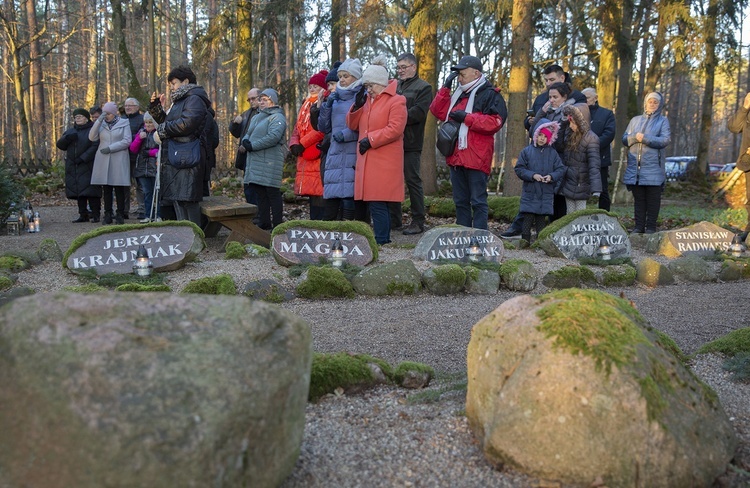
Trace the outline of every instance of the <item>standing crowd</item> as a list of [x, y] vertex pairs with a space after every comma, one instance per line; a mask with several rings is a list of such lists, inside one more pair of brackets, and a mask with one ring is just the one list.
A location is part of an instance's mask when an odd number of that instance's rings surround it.
[[[357, 58], [347, 59], [309, 77], [308, 92], [287, 140], [287, 121], [274, 88], [253, 88], [246, 93], [250, 108], [230, 121], [229, 131], [238, 141], [234, 164], [243, 174], [245, 200], [259, 207], [255, 223], [263, 229], [272, 229], [283, 221], [282, 174], [288, 152], [296, 159], [295, 195], [308, 197], [311, 220], [357, 220], [372, 223], [377, 244], [390, 243], [392, 229], [415, 235], [425, 231], [425, 209], [420, 167], [427, 113], [432, 113], [440, 123], [437, 146], [449, 168], [458, 225], [488, 229], [487, 184], [493, 160], [495, 135], [507, 121], [507, 108], [501, 93], [487, 80], [480, 58], [463, 55], [434, 95], [432, 86], [419, 77], [417, 59], [409, 52], [397, 57], [396, 79], [390, 79], [385, 57], [377, 57], [365, 68]], [[156, 219], [188, 220], [201, 226], [200, 200], [209, 194], [209, 183], [219, 139], [212, 103], [190, 67], [178, 66], [168, 74], [170, 97], [154, 92], [144, 114], [137, 99], [127, 98], [121, 112], [113, 101], [92, 109], [75, 108], [73, 126], [56, 142], [59, 149], [66, 151], [66, 196], [78, 200], [78, 222], [122, 223], [130, 217], [130, 187], [135, 182], [137, 207], [134, 212], [143, 224]], [[530, 242], [532, 227], [538, 235], [548, 221], [585, 208], [590, 197], [599, 197], [599, 208], [609, 210], [608, 177], [616, 122], [612, 111], [599, 106], [595, 89], [573, 90], [569, 75], [558, 65], [551, 65], [542, 72], [546, 90], [535, 99], [525, 122], [531, 142], [519, 155], [514, 173], [523, 181], [520, 212], [502, 238], [519, 236]], [[621, 141], [629, 149], [624, 182], [634, 197], [636, 233], [655, 233], [665, 178], [665, 151], [671, 137], [662, 94], [650, 93], [645, 97], [643, 114], [631, 119]], [[741, 133], [750, 107], [749, 94], [741, 111], [730, 123], [730, 130]], [[402, 201], [409, 197], [411, 220], [404, 228], [402, 221]]]

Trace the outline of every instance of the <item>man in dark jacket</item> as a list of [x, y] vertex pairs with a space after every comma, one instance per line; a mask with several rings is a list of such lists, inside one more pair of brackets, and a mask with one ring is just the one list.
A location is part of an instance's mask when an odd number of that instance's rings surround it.
[[[239, 141], [246, 134], [250, 121], [259, 112], [259, 102], [260, 90], [257, 88], [252, 88], [247, 93], [247, 100], [250, 104], [250, 108], [234, 118], [229, 125], [229, 132]], [[246, 150], [238, 141], [238, 146], [235, 158], [234, 167], [244, 172], [246, 163]], [[257, 205], [257, 196], [250, 187], [249, 185], [244, 185], [244, 191], [247, 204], [248, 203]]]
[[[188, 66], [178, 66], [169, 73], [167, 78], [170, 86], [172, 105], [168, 114], [162, 109], [167, 96], [153, 92], [149, 112], [158, 124], [154, 138], [156, 142], [162, 144], [162, 158], [160, 188], [162, 202], [173, 205], [175, 215], [178, 220], [189, 220], [200, 227], [201, 223], [200, 201], [203, 197], [203, 179], [207, 162], [206, 124], [212, 123], [212, 118], [210, 113], [211, 103], [203, 87], [197, 85], [194, 72]], [[180, 161], [169, 161], [170, 146], [193, 143], [197, 139], [201, 140], [200, 156], [198, 161], [190, 160], [191, 165], [185, 165]]]
[[[481, 61], [476, 56], [463, 56], [457, 65], [451, 66], [451, 72], [430, 106], [430, 110], [437, 119], [443, 121], [451, 120], [459, 124], [456, 146], [451, 154], [446, 157], [446, 162], [450, 169], [453, 197], [456, 208], [456, 224], [481, 229], [488, 229], [487, 183], [492, 165], [494, 150], [494, 136], [503, 126], [507, 117], [507, 107], [501, 94], [484, 76]], [[453, 82], [458, 77], [458, 85], [455, 92], [451, 94]]]
[[[143, 126], [143, 115], [140, 110], [140, 106], [139, 101], [135, 98], [130, 97], [126, 99], [123, 106], [125, 115], [128, 119], [130, 125], [131, 135], [133, 139]], [[137, 158], [137, 154], [130, 153], [130, 163], [131, 185], [136, 188], [137, 211], [139, 219], [145, 219], [144, 193], [141, 187], [132, 176], [134, 172]], [[126, 198], [124, 208], [124, 218], [129, 218], [130, 208], [130, 198]]]
[[[410, 53], [403, 53], [397, 59], [397, 72], [398, 82], [397, 93], [405, 97], [408, 114], [407, 123], [404, 133], [404, 176], [409, 195], [412, 218], [411, 222], [402, 233], [406, 235], [418, 234], [423, 232], [425, 219], [424, 198], [420, 169], [421, 153], [423, 145], [425, 124], [430, 105], [433, 95], [432, 86], [417, 75], [417, 61], [414, 55]], [[392, 201], [389, 205], [389, 211], [391, 215], [391, 227], [395, 229], [400, 228], [402, 219], [401, 203]]]
[[602, 183], [602, 190], [599, 199], [599, 208], [608, 211], [610, 210], [611, 201], [608, 189], [608, 171], [611, 164], [611, 144], [615, 135], [615, 118], [612, 111], [599, 106], [597, 91], [593, 88], [589, 87], [581, 91], [587, 99], [590, 115], [590, 128], [599, 138], [601, 167], [600, 171]]

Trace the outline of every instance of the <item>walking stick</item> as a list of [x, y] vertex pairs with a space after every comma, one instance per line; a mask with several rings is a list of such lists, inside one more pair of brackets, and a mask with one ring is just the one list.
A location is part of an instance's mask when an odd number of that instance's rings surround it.
[[159, 143], [159, 151], [157, 155], [156, 167], [157, 171], [156, 174], [156, 178], [152, 198], [152, 202], [151, 211], [149, 217], [151, 221], [159, 221], [162, 219], [158, 217], [158, 209], [160, 186], [161, 159], [162, 157], [162, 147]]

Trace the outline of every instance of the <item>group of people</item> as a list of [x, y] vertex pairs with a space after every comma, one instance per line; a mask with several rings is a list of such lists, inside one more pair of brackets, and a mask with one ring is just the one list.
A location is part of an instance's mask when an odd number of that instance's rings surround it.
[[[251, 108], [232, 120], [228, 130], [239, 141], [234, 166], [243, 171], [246, 202], [258, 205], [257, 225], [270, 230], [283, 221], [282, 176], [287, 150], [296, 158], [295, 194], [309, 197], [310, 219], [371, 221], [377, 244], [389, 243], [391, 229], [402, 229], [401, 205], [406, 187], [411, 205], [411, 221], [402, 233], [415, 235], [424, 231], [425, 215], [420, 163], [427, 112], [431, 112], [441, 123], [455, 125], [447, 156], [458, 225], [488, 229], [487, 184], [494, 154], [494, 136], [507, 120], [507, 107], [501, 94], [485, 77], [480, 59], [463, 55], [434, 97], [432, 87], [418, 76], [417, 58], [408, 52], [397, 57], [397, 79], [390, 79], [384, 57], [375, 58], [365, 69], [357, 58], [347, 59], [309, 77], [308, 94], [301, 107], [290, 138], [286, 141], [287, 124], [276, 90], [252, 88], [246, 95]], [[90, 110], [74, 109], [74, 123], [56, 143], [66, 154], [66, 196], [78, 200], [79, 216], [74, 222], [123, 223], [129, 213], [131, 178], [137, 181], [138, 216], [143, 223], [158, 218], [188, 220], [201, 225], [200, 201], [206, 194], [219, 140], [211, 102], [189, 67], [180, 66], [170, 71], [171, 107], [165, 111], [166, 95], [154, 93], [144, 115], [136, 98], [127, 98], [122, 113], [113, 101]], [[560, 65], [551, 65], [543, 73], [546, 90], [536, 98], [525, 122], [531, 143], [521, 151], [514, 171], [523, 182], [520, 213], [502, 237], [520, 236], [530, 242], [532, 226], [538, 234], [548, 221], [584, 208], [590, 196], [599, 197], [599, 208], [609, 210], [608, 175], [615, 129], [614, 112], [599, 106], [595, 89], [573, 90], [570, 78]], [[635, 233], [655, 233], [665, 179], [664, 151], [671, 139], [669, 123], [663, 113], [664, 97], [655, 91], [644, 98], [644, 113], [631, 119], [621, 141], [629, 150], [623, 181], [634, 197]], [[157, 161], [170, 147], [200, 141], [200, 155], [189, 164], [177, 164], [164, 155], [158, 175]], [[750, 108], [750, 93], [739, 112], [729, 123], [730, 130], [743, 133], [743, 145], [749, 146], [744, 130]], [[153, 198], [157, 179], [161, 180], [159, 199]]]
[[[205, 90], [197, 84], [195, 75], [189, 67], [177, 66], [167, 76], [171, 89], [171, 108], [164, 111], [165, 94], [153, 93], [147, 113], [141, 113], [139, 100], [132, 98], [125, 100], [122, 111], [111, 101], [90, 110], [76, 108], [73, 112], [74, 124], [57, 140], [57, 148], [66, 151], [65, 180], [67, 198], [77, 199], [79, 215], [73, 222], [100, 222], [104, 224], [123, 224], [130, 214], [131, 179], [136, 181], [137, 216], [142, 224], [161, 218], [193, 221], [196, 225], [202, 225], [199, 203], [208, 193], [211, 167], [215, 166], [215, 150], [219, 142], [218, 127], [214, 120], [214, 112]], [[200, 141], [198, 155], [185, 164], [177, 165], [166, 155], [171, 145]], [[158, 198], [154, 197], [157, 177], [161, 183]], [[162, 160], [161, 169], [156, 168], [158, 159]], [[105, 211], [101, 215], [102, 200]]]

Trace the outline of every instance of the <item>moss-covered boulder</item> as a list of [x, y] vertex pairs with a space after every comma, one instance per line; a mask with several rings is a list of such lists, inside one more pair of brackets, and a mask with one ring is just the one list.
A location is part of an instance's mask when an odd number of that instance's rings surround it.
[[431, 293], [437, 295], [446, 295], [455, 294], [463, 292], [466, 279], [466, 273], [462, 267], [457, 264], [446, 264], [427, 269], [422, 275], [422, 281], [426, 289]]
[[0, 291], [4, 291], [10, 289], [14, 285], [17, 280], [16, 276], [9, 273], [0, 273]]
[[619, 265], [597, 266], [592, 266], [589, 268], [595, 275], [597, 283], [603, 286], [612, 287], [630, 286], [634, 284], [636, 277], [636, 269], [629, 264], [617, 264]]
[[310, 327], [298, 317], [276, 306], [229, 296], [183, 296], [165, 293], [132, 294], [108, 292], [94, 295], [64, 293], [42, 294], [16, 299], [0, 309], [0, 433], [0, 485], [51, 487], [191, 487], [278, 487], [295, 467], [303, 436], [312, 354]]
[[662, 286], [674, 284], [675, 280], [673, 274], [668, 267], [650, 258], [646, 258], [637, 263], [636, 268], [636, 280], [645, 285], [651, 287]]
[[235, 241], [231, 241], [226, 244], [225, 250], [225, 254], [224, 259], [229, 260], [243, 259], [247, 254], [245, 247], [240, 243]]
[[314, 353], [313, 358], [310, 379], [309, 397], [310, 401], [316, 401], [326, 394], [331, 394], [336, 392], [347, 393], [357, 392], [388, 381], [392, 378], [393, 374], [391, 366], [383, 360], [362, 354], [341, 353]]
[[517, 259], [511, 259], [501, 265], [499, 272], [503, 285], [512, 291], [528, 292], [533, 290], [536, 286], [538, 281], [538, 272], [531, 263], [525, 260]]
[[0, 272], [3, 272], [7, 274], [12, 273], [16, 273], [23, 270], [27, 269], [31, 266], [29, 262], [25, 259], [21, 257], [9, 255], [0, 256]]
[[740, 260], [734, 259], [725, 259], [722, 263], [719, 271], [718, 278], [721, 281], [734, 281], [742, 279], [750, 279], [750, 263], [744, 259]]
[[271, 251], [265, 247], [255, 244], [248, 244], [244, 246], [247, 255], [252, 258], [262, 257], [270, 255]]
[[569, 265], [549, 272], [542, 278], [542, 283], [549, 288], [557, 289], [570, 288], [577, 288], [589, 286], [596, 284], [596, 278], [591, 269], [586, 266], [577, 266]]
[[27, 262], [29, 265], [34, 266], [42, 263], [41, 259], [36, 251], [20, 250], [16, 249], [7, 251], [1, 254], [0, 257], [4, 257], [7, 256], [20, 258]]
[[187, 294], [198, 294], [221, 295], [236, 295], [237, 293], [235, 282], [231, 275], [227, 274], [221, 274], [216, 276], [206, 277], [194, 280], [188, 283], [180, 293]]
[[394, 371], [393, 375], [396, 383], [403, 387], [411, 389], [417, 389], [427, 387], [434, 376], [435, 372], [433, 368], [425, 364], [408, 361], [399, 364]]
[[357, 274], [352, 280], [352, 284], [357, 293], [365, 295], [377, 296], [388, 295], [412, 295], [419, 292], [422, 287], [421, 274], [411, 260], [407, 259], [373, 266], [366, 268]]
[[500, 283], [500, 277], [497, 271], [488, 269], [481, 269], [470, 266], [464, 268], [466, 274], [465, 291], [470, 294], [476, 294], [489, 295], [497, 293]]
[[594, 290], [567, 289], [538, 297], [521, 296], [507, 301], [474, 326], [468, 350], [468, 381], [466, 415], [484, 453], [491, 463], [510, 467], [539, 478], [554, 479], [573, 486], [590, 486], [598, 477], [605, 486], [654, 486], [665, 487], [710, 486], [734, 455], [736, 441], [733, 429], [715, 393], [697, 379], [646, 327], [642, 316], [625, 300]]
[[689, 255], [675, 259], [668, 264], [668, 267], [674, 276], [683, 280], [693, 282], [704, 282], [715, 281], [717, 276], [712, 267], [707, 261], [695, 255]]
[[295, 298], [295, 294], [287, 289], [277, 281], [269, 279], [263, 279], [248, 283], [243, 289], [242, 294], [252, 299], [265, 301], [271, 303], [279, 303], [291, 300]]
[[63, 257], [63, 253], [59, 245], [56, 240], [49, 238], [44, 238], [40, 243], [37, 250], [37, 253], [41, 260], [45, 260], [56, 261], [61, 262]]
[[317, 267], [313, 266], [308, 268], [306, 278], [297, 286], [296, 291], [297, 295], [304, 298], [311, 298], [315, 299], [324, 298], [353, 298], [355, 294], [353, 287], [341, 270], [328, 266]]
[[[0, 307], [13, 300], [25, 296], [32, 295], [36, 292], [32, 289], [27, 287], [18, 287], [4, 291], [0, 292]], [[0, 276], [0, 290], [2, 290], [1, 286], [2, 282], [2, 276]]]

